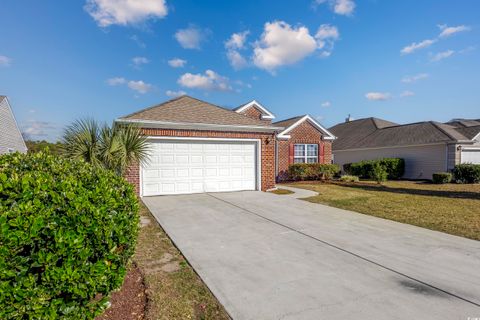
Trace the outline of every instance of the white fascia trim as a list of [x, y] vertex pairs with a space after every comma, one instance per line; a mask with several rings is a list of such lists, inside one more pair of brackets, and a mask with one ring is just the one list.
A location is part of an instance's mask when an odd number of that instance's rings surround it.
[[360, 148], [351, 149], [341, 150], [332, 150], [332, 153], [341, 152], [347, 152], [356, 151], [369, 150], [388, 149], [404, 148], [411, 147], [421, 147], [426, 146], [441, 145], [448, 144], [447, 142], [443, 142], [441, 143], [421, 144], [413, 145], [393, 146], [380, 147]]
[[478, 151], [476, 150], [480, 151], [480, 147], [465, 147], [467, 148], [463, 148], [459, 151]]
[[153, 128], [182, 129], [202, 130], [223, 131], [245, 131], [266, 132], [278, 131], [283, 129], [283, 127], [270, 127], [264, 126], [242, 125], [228, 125], [216, 124], [194, 123], [184, 123], [172, 122], [158, 121], [148, 120], [126, 119], [116, 119], [115, 122], [120, 123], [140, 124], [142, 127]]
[[256, 100], [252, 100], [252, 101], [246, 104], [240, 108], [236, 110], [235, 111], [235, 112], [240, 113], [253, 106], [258, 107], [258, 109], [259, 109], [267, 115], [262, 115], [262, 119], [275, 119], [275, 116], [270, 112], [263, 106], [258, 102]]
[[476, 136], [471, 139], [472, 140], [479, 140], [480, 142], [480, 131]]
[[291, 136], [287, 134], [289, 132], [305, 121], [307, 120], [311, 122], [315, 127], [327, 135], [322, 138], [325, 140], [335, 140], [336, 138], [335, 136], [310, 116], [306, 115], [280, 133], [276, 136], [280, 139], [289, 139]]

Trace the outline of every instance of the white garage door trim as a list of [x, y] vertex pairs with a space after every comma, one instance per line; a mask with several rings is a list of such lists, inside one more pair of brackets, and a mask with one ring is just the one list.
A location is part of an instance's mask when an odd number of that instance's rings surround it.
[[[255, 164], [257, 169], [256, 172], [256, 190], [261, 190], [261, 174], [262, 170], [261, 165], [262, 164], [261, 157], [261, 139], [253, 139], [247, 138], [243, 139], [229, 138], [215, 138], [193, 137], [179, 137], [157, 136], [149, 136], [146, 140], [160, 140], [173, 141], [177, 140], [190, 141], [205, 141], [210, 142], [215, 141], [230, 142], [254, 142], [256, 147], [256, 162]], [[142, 166], [140, 163], [139, 170], [139, 180], [140, 194], [143, 198], [143, 173]]]

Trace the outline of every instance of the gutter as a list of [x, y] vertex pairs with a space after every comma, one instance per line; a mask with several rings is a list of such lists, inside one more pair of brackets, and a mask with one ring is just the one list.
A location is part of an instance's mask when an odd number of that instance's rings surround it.
[[247, 125], [237, 125], [196, 123], [174, 122], [160, 121], [148, 120], [126, 119], [122, 119], [120, 118], [115, 120], [116, 123], [131, 124], [136, 124], [140, 125], [145, 128], [154, 128], [177, 129], [204, 130], [219, 131], [228, 131], [259, 132], [274, 132], [279, 131], [284, 129], [283, 127], [279, 127]]

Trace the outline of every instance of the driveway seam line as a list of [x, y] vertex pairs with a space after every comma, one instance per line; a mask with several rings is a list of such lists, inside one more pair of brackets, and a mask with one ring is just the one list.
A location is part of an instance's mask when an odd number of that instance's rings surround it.
[[299, 234], [343, 252], [365, 261], [375, 265], [381, 268], [389, 271], [406, 278], [424, 285], [461, 300], [474, 305], [480, 308], [480, 304], [458, 295], [445, 290], [423, 281], [413, 277], [369, 259], [362, 256], [353, 252], [333, 244], [326, 241], [305, 233], [294, 228], [264, 216], [248, 209], [242, 207], [231, 202], [217, 197], [209, 193], [206, 194], [209, 196], [249, 213], [268, 221], [278, 225], [295, 232]]

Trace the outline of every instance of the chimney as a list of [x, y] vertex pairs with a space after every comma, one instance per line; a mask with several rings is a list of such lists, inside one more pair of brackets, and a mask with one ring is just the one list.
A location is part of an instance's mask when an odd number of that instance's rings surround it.
[[350, 113], [347, 118], [345, 120], [346, 123], [351, 122], [353, 120], [355, 120], [351, 117]]

